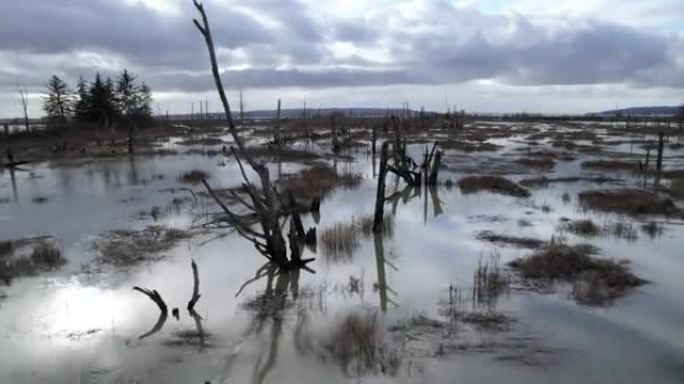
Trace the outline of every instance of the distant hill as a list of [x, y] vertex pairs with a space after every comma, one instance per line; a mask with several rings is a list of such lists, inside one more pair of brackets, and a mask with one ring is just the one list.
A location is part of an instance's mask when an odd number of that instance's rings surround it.
[[[393, 115], [402, 115], [407, 112], [401, 109], [369, 108], [307, 108], [306, 114], [310, 117], [321, 116], [326, 116], [338, 112], [343, 113], [347, 116], [358, 117], [383, 117], [388, 114]], [[277, 110], [251, 110], [244, 112], [244, 117], [248, 119], [272, 119], [277, 117]], [[303, 109], [281, 109], [281, 117], [285, 119], [292, 118], [301, 118], [303, 115]], [[176, 114], [168, 116], [171, 120], [190, 119], [190, 114]], [[223, 113], [213, 112], [209, 114], [211, 119], [219, 119], [223, 118]], [[232, 109], [233, 118], [239, 118], [239, 111]], [[416, 116], [421, 111], [410, 110], [409, 113]], [[424, 113], [436, 113], [427, 111]]]
[[619, 115], [624, 116], [669, 116], [676, 115], [679, 107], [677, 106], [651, 106], [649, 107], [644, 106], [640, 107], [636, 107], [620, 109], [611, 110], [600, 112], [594, 113], [590, 113], [587, 115], [608, 116], [615, 116]]

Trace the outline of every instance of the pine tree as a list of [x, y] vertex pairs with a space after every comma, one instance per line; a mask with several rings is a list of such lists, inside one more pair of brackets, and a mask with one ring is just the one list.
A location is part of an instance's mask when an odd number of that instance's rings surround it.
[[120, 76], [116, 86], [116, 93], [118, 105], [121, 112], [127, 119], [131, 117], [135, 114], [137, 105], [137, 90], [135, 84], [134, 84], [136, 77], [125, 69]]
[[72, 93], [67, 84], [57, 76], [53, 74], [48, 83], [48, 95], [44, 100], [43, 108], [51, 122], [55, 123], [64, 123], [72, 113], [74, 104], [73, 101]]
[[89, 121], [91, 116], [90, 113], [92, 109], [91, 94], [89, 87], [84, 78], [80, 76], [78, 81], [76, 93], [78, 97], [74, 107], [74, 114], [77, 119], [81, 121]]

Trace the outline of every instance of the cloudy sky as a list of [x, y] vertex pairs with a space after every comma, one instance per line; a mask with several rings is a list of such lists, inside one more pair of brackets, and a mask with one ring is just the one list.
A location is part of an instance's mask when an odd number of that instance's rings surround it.
[[[582, 112], [638, 105], [676, 105], [684, 101], [684, 0], [230, 0], [204, 0], [216, 40], [225, 85], [234, 103], [238, 87], [243, 87], [248, 109], [273, 108], [280, 97], [287, 108], [300, 108], [305, 99], [310, 107], [397, 107], [407, 100], [413, 108], [445, 110], [447, 105], [483, 112]], [[208, 98], [211, 111], [218, 107], [203, 40], [191, 22], [195, 14], [191, 0], [0, 0], [0, 118], [20, 115], [17, 87], [25, 87], [31, 94], [31, 115], [40, 115], [41, 94], [50, 75], [57, 74], [74, 86], [79, 74], [91, 79], [97, 71], [112, 76], [127, 67], [153, 87], [156, 110], [173, 113], [189, 113], [191, 102]]]

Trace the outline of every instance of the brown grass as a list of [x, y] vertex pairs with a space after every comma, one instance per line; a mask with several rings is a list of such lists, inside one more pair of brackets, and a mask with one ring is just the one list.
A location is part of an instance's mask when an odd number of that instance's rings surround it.
[[92, 248], [99, 253], [98, 262], [109, 264], [120, 267], [132, 266], [147, 261], [156, 260], [162, 257], [161, 253], [171, 249], [182, 240], [190, 238], [192, 234], [176, 229], [172, 229], [153, 226], [139, 231], [129, 230], [116, 230], [107, 232], [99, 238], [93, 243]]
[[352, 258], [354, 253], [359, 246], [360, 242], [358, 237], [359, 233], [359, 227], [353, 222], [348, 224], [336, 223], [334, 226], [323, 231], [320, 236], [320, 242], [323, 248], [324, 253], [330, 261], [337, 262], [348, 261]]
[[291, 191], [296, 198], [306, 200], [308, 204], [312, 198], [322, 198], [337, 188], [342, 188], [351, 189], [360, 186], [363, 180], [363, 176], [356, 173], [338, 173], [333, 169], [325, 165], [319, 165], [302, 170], [298, 175], [286, 177], [278, 181], [281, 190]]
[[497, 244], [504, 245], [510, 245], [523, 248], [537, 249], [543, 245], [544, 241], [538, 239], [522, 237], [518, 237], [500, 234], [497, 234], [491, 231], [482, 231], [477, 234], [477, 238], [480, 240], [486, 241]]
[[204, 171], [195, 169], [190, 171], [185, 172], [179, 175], [178, 180], [183, 183], [190, 184], [196, 184], [200, 183], [204, 179], [210, 178], [209, 177], [208, 173]]
[[668, 189], [669, 194], [678, 199], [684, 199], [684, 178], [677, 178], [673, 180], [672, 180]]
[[371, 373], [381, 373], [389, 375], [396, 375], [401, 365], [401, 360], [397, 352], [390, 348], [384, 343], [382, 329], [377, 314], [373, 313], [351, 313], [345, 317], [334, 329], [325, 346], [334, 359], [339, 363], [344, 373], [348, 375], [359, 376]]
[[610, 236], [633, 241], [638, 239], [638, 235], [637, 232], [631, 224], [619, 222], [615, 223], [607, 223], [601, 226], [597, 225], [590, 219], [584, 219], [580, 220], [570, 221], [564, 223], [560, 226], [562, 230], [566, 230], [579, 236], [588, 237]]
[[485, 191], [512, 196], [525, 198], [530, 196], [530, 192], [516, 183], [503, 177], [497, 176], [470, 176], [460, 179], [458, 182], [459, 187], [464, 194], [476, 193], [478, 192]]
[[584, 161], [581, 165], [583, 169], [599, 170], [608, 171], [632, 171], [636, 172], [639, 171], [638, 161], [629, 161], [607, 160], [593, 160], [591, 161]]
[[650, 214], [657, 215], [681, 215], [681, 210], [675, 206], [672, 200], [661, 196], [654, 192], [641, 189], [627, 189], [595, 190], [585, 191], [578, 194], [579, 198], [580, 204], [586, 208], [607, 212], [612, 212], [636, 215]]
[[555, 163], [554, 159], [548, 158], [535, 158], [527, 157], [525, 158], [520, 158], [515, 160], [515, 163], [529, 167], [535, 168], [546, 169], [550, 169], [554, 167]]
[[[24, 276], [32, 276], [40, 273], [52, 271], [59, 268], [67, 262], [59, 249], [52, 243], [44, 241], [30, 241], [27, 243], [22, 240], [17, 241], [8, 241], [0, 242], [0, 279], [8, 285], [12, 279]], [[15, 251], [25, 246], [34, 246], [29, 256], [16, 256]]]
[[546, 247], [524, 258], [517, 259], [510, 263], [511, 267], [519, 271], [523, 278], [549, 282], [558, 281], [574, 283], [573, 295], [578, 303], [597, 305], [606, 303], [624, 295], [632, 288], [645, 284], [646, 281], [634, 275], [624, 263], [611, 260], [601, 259], [591, 256], [598, 251], [595, 247], [585, 244], [571, 246], [559, 241], [551, 241]]

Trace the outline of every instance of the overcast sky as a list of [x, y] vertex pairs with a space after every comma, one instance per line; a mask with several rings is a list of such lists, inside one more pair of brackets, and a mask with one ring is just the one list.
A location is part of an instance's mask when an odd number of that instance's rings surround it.
[[[444, 111], [449, 104], [472, 111], [505, 112], [583, 112], [638, 105], [674, 105], [684, 103], [684, 0], [678, 0], [310, 0], [204, 0], [215, 37], [224, 83], [234, 104], [238, 87], [243, 87], [248, 109], [274, 108], [279, 97], [287, 108], [300, 108], [305, 99], [309, 107], [397, 107], [407, 100], [411, 107]], [[97, 71], [112, 76], [126, 67], [151, 86], [161, 112], [189, 113], [191, 102], [209, 98], [210, 111], [218, 107], [203, 39], [191, 23], [195, 13], [191, 0], [0, 0], [0, 118], [20, 115], [17, 87], [25, 87], [31, 94], [31, 115], [40, 115], [41, 94], [50, 75], [57, 74], [74, 86], [80, 73], [90, 80]]]

